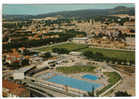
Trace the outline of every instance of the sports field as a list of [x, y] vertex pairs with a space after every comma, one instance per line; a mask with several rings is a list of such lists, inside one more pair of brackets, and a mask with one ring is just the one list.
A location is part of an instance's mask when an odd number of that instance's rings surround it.
[[47, 51], [45, 52], [50, 51], [51, 52], [53, 48], [65, 48], [69, 50], [70, 51], [78, 51], [82, 52], [87, 51], [92, 51], [94, 53], [98, 52], [103, 54], [104, 56], [112, 58], [112, 57], [115, 58], [123, 60], [125, 60], [129, 61], [130, 60], [135, 61], [135, 51], [131, 51], [117, 50], [108, 49], [98, 48], [88, 48], [88, 46], [83, 44], [68, 43], [64, 43], [66, 44], [54, 45], [56, 46], [44, 47], [36, 50], [41, 51]]
[[135, 51], [130, 51], [116, 50], [109, 49], [97, 48], [87, 48], [79, 50], [82, 52], [87, 51], [92, 51], [94, 53], [98, 52], [103, 54], [105, 56], [112, 58], [112, 57], [115, 58], [125, 60], [125, 59], [128, 60], [134, 60], [135, 62]]
[[51, 52], [53, 48], [65, 48], [69, 50], [70, 51], [75, 51], [80, 49], [87, 48], [87, 45], [82, 44], [68, 43], [64, 43], [66, 44], [57, 45], [48, 47], [44, 47], [37, 50], [42, 51], [50, 51]]

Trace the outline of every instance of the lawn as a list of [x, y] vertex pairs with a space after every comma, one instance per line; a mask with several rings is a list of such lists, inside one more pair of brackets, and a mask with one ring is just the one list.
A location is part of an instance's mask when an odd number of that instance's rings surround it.
[[70, 51], [75, 51], [81, 49], [89, 47], [88, 46], [83, 44], [79, 44], [71, 43], [64, 43], [66, 44], [57, 45], [49, 47], [46, 47], [38, 49], [40, 51], [52, 51], [53, 48], [65, 48], [69, 50]]
[[121, 60], [125, 60], [129, 61], [130, 60], [135, 61], [135, 51], [129, 51], [115, 50], [108, 49], [98, 48], [88, 48], [88, 46], [83, 44], [68, 43], [64, 43], [66, 44], [57, 45], [49, 47], [50, 46], [46, 47], [44, 47], [37, 50], [42, 51], [50, 51], [51, 52], [53, 48], [65, 48], [69, 50], [70, 51], [82, 51], [80, 52], [88, 51], [92, 51], [94, 53], [98, 52], [103, 54], [103, 55], [107, 57], [121, 59]]
[[109, 76], [108, 82], [113, 85], [114, 84], [121, 79], [121, 77], [118, 73], [114, 72], [104, 72], [104, 76], [105, 74], [108, 78]]
[[125, 60], [125, 59], [129, 61], [130, 60], [136, 61], [135, 60], [135, 51], [128, 51], [114, 50], [109, 49], [95, 48], [87, 48], [79, 50], [82, 52], [87, 51], [92, 51], [94, 53], [98, 52], [103, 54], [105, 56], [112, 58], [112, 57], [115, 58], [123, 60]]
[[95, 66], [91, 66], [87, 65], [88, 66], [77, 66], [65, 67], [67, 66], [63, 67], [58, 67], [57, 66], [56, 71], [61, 72], [67, 74], [74, 73], [87, 72], [92, 72], [93, 73], [96, 68]]
[[111, 87], [121, 79], [121, 77], [118, 73], [114, 72], [104, 72], [103, 74], [107, 76], [109, 78], [108, 81], [110, 83], [101, 90], [97, 92], [97, 95], [99, 95], [104, 92]]

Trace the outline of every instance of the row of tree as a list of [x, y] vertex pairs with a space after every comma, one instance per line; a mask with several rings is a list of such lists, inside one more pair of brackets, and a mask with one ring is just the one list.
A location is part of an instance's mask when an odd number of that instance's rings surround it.
[[98, 52], [94, 53], [91, 51], [87, 51], [83, 52], [83, 55], [87, 57], [89, 59], [93, 59], [95, 61], [101, 61], [99, 62], [106, 61], [108, 63], [112, 62], [110, 63], [115, 64], [126, 65], [130, 65], [130, 66], [136, 63], [135, 62], [135, 61], [132, 60], [128, 61], [125, 59], [126, 60], [122, 59], [124, 60], [120, 59], [119, 59], [111, 57], [104, 56], [103, 54]]
[[54, 48], [51, 50], [55, 53], [62, 54], [69, 54], [70, 51], [68, 49], [64, 48]]

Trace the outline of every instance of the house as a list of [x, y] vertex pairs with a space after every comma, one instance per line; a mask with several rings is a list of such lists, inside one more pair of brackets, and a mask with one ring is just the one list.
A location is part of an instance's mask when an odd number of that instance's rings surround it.
[[[3, 58], [5, 59], [2, 59], [6, 61], [4, 62], [10, 64], [17, 62], [15, 63], [19, 63], [21, 66], [22, 61], [26, 59], [29, 60], [29, 56], [26, 56], [22, 55], [25, 49], [24, 47], [20, 48], [19, 47], [19, 51], [21, 52], [20, 54], [15, 48], [11, 50], [13, 51], [8, 53], [3, 54]], [[22, 53], [22, 54], [21, 55], [21, 53]]]
[[23, 85], [17, 84], [17, 83], [6, 80], [3, 80], [2, 83], [3, 88], [2, 91], [4, 97], [29, 97], [30, 96], [30, 92], [26, 89], [25, 89]]
[[21, 61], [22, 56], [21, 58], [22, 55], [15, 51], [15, 49], [13, 49], [13, 52], [7, 53], [5, 56], [5, 62], [9, 64], [12, 64], [13, 62], [17, 62]]

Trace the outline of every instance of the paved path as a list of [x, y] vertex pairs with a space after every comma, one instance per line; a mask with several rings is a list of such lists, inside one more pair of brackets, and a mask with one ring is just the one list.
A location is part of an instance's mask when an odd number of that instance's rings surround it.
[[115, 50], [128, 51], [134, 51], [136, 50], [130, 49], [122, 49], [114, 48], [110, 48], [98, 47], [93, 46], [92, 48], [104, 49], [111, 50]]

